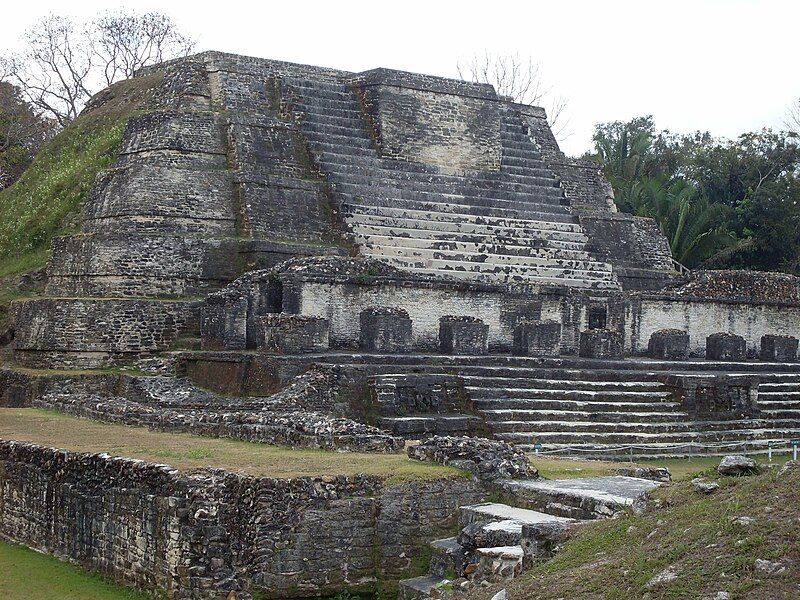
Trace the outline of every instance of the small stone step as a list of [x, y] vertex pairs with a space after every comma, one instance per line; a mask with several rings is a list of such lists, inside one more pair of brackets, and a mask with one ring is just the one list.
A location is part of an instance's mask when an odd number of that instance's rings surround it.
[[452, 579], [463, 574], [463, 570], [465, 565], [465, 553], [463, 548], [458, 542], [456, 536], [444, 539], [436, 540], [430, 543], [431, 549], [431, 559], [430, 563], [429, 574], [444, 579]]
[[438, 586], [447, 583], [447, 580], [438, 577], [433, 575], [425, 575], [423, 576], [401, 580], [400, 579], [398, 600], [418, 600], [430, 598], [432, 590]]
[[528, 509], [520, 508], [498, 503], [482, 503], [460, 507], [460, 525], [464, 527], [469, 524], [481, 521], [515, 521], [523, 524], [530, 523], [553, 522], [567, 522], [571, 520]]

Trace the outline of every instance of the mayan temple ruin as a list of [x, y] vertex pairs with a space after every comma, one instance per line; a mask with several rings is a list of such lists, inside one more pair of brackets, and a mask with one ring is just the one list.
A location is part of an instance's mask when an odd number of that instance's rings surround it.
[[[571, 523], [609, 516], [660, 483], [637, 476], [611, 481], [595, 495], [575, 495], [539, 478], [523, 453], [626, 461], [713, 454], [766, 453], [772, 445], [800, 437], [800, 279], [780, 273], [688, 270], [672, 260], [669, 243], [653, 219], [617, 212], [611, 187], [596, 164], [562, 154], [542, 108], [518, 104], [486, 85], [381, 68], [357, 73], [208, 51], [145, 69], [93, 97], [86, 113], [124, 102], [135, 107], [113, 165], [96, 177], [74, 233], [54, 239], [41, 291], [13, 301], [0, 372], [0, 406], [43, 408], [99, 422], [300, 448], [402, 455], [463, 466], [465, 454], [475, 476], [392, 483], [382, 476], [350, 475], [282, 479], [211, 470], [201, 475], [99, 454], [83, 455], [0, 439], [0, 530], [4, 537], [94, 568], [141, 589], [166, 591], [170, 598], [306, 598], [395, 582], [401, 599], [427, 598], [442, 580], [477, 574], [492, 582], [515, 576], [536, 556], [550, 555]], [[498, 484], [515, 504], [490, 493]]]

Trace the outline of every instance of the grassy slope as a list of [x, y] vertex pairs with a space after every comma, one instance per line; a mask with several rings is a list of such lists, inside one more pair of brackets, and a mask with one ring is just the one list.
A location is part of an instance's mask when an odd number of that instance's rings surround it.
[[145, 600], [148, 596], [104, 581], [97, 575], [85, 573], [53, 557], [40, 554], [23, 547], [0, 542], [0, 597], [6, 600]]
[[[800, 504], [798, 493], [800, 486], [800, 467], [795, 467], [779, 478], [774, 469], [756, 477], [718, 479], [722, 488], [708, 497], [694, 491], [688, 481], [672, 484], [654, 493], [664, 504], [640, 517], [626, 516], [585, 526], [554, 559], [537, 567], [506, 586], [511, 600], [570, 598], [593, 599], [671, 599], [712, 598], [720, 591], [727, 591], [732, 598], [775, 599], [800, 598]], [[755, 575], [754, 564], [756, 559], [779, 561], [788, 567], [782, 576], [765, 578]], [[668, 583], [648, 588], [648, 580], [668, 567], [676, 567], [679, 577]], [[743, 526], [732, 521], [741, 515], [755, 518], [755, 525]], [[470, 599], [492, 598], [488, 591], [474, 591]], [[705, 473], [713, 479], [714, 471]]]
[[294, 450], [282, 447], [233, 440], [202, 437], [185, 434], [154, 432], [142, 427], [130, 427], [97, 422], [38, 409], [16, 409], [0, 408], [0, 439], [26, 441], [82, 452], [108, 452], [113, 455], [137, 458], [151, 462], [167, 463], [179, 469], [188, 470], [210, 466], [235, 470], [255, 475], [278, 477], [291, 477], [311, 475], [330, 475], [364, 473], [390, 476], [390, 482], [462, 475], [460, 471], [433, 463], [410, 460], [405, 454], [347, 453], [316, 450]]
[[55, 235], [67, 233], [75, 228], [78, 214], [84, 203], [97, 174], [115, 161], [127, 120], [134, 114], [146, 108], [150, 92], [161, 80], [160, 74], [118, 83], [104, 92], [103, 105], [81, 116], [56, 136], [37, 156], [32, 164], [14, 185], [0, 192], [0, 332], [3, 328], [8, 304], [14, 298], [24, 295], [17, 289], [17, 279], [14, 275], [32, 271], [44, 265], [48, 257], [50, 242]]

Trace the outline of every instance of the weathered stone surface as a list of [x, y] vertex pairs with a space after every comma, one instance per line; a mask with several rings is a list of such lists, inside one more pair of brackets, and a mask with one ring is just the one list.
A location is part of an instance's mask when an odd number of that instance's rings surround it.
[[291, 354], [323, 352], [329, 349], [329, 321], [321, 317], [276, 313], [259, 317], [257, 347], [263, 351]]
[[622, 357], [623, 351], [623, 346], [622, 337], [619, 332], [606, 329], [595, 329], [597, 330], [580, 331], [580, 339], [579, 356], [587, 358], [597, 358], [601, 359]]
[[[260, 588], [276, 599], [337, 594], [358, 585], [375, 586], [377, 572], [385, 580], [398, 579], [411, 565], [412, 559], [430, 539], [454, 526], [458, 502], [479, 500], [483, 495], [472, 481], [457, 477], [389, 484], [382, 477], [357, 475], [280, 479], [250, 476], [217, 469], [182, 473], [168, 466], [99, 454], [81, 454], [18, 442], [0, 441], [0, 533], [5, 539], [74, 560], [117, 581], [180, 600], [231, 597], [247, 600]], [[88, 524], [103, 535], [86, 535]]]
[[613, 469], [613, 474], [626, 477], [645, 479], [665, 483], [671, 481], [671, 473], [667, 467], [621, 467]]
[[488, 333], [489, 327], [482, 320], [475, 317], [463, 316], [452, 316], [448, 315], [440, 318], [439, 331], [439, 340], [441, 351], [448, 354], [471, 355], [483, 355], [488, 353]]
[[360, 316], [360, 346], [362, 350], [369, 352], [400, 353], [407, 353], [411, 351], [412, 339], [412, 323], [406, 310], [398, 308], [377, 307], [364, 310]]
[[708, 336], [706, 342], [706, 358], [710, 360], [744, 360], [746, 357], [746, 340], [741, 336], [724, 332], [720, 332]]
[[491, 480], [537, 477], [538, 473], [530, 464], [526, 455], [507, 443], [479, 438], [434, 436], [417, 445], [409, 446], [407, 450], [409, 457], [418, 460], [434, 461], [471, 471], [478, 479]]
[[754, 460], [748, 457], [741, 455], [730, 455], [723, 458], [717, 468], [717, 470], [721, 475], [734, 476], [748, 475], [758, 472], [758, 466]]
[[713, 482], [707, 481], [701, 478], [696, 478], [691, 481], [692, 488], [697, 491], [704, 494], [710, 494], [717, 490], [720, 486], [717, 482]]
[[521, 356], [556, 356], [560, 355], [561, 339], [561, 324], [553, 320], [535, 321], [521, 319], [514, 329], [514, 344], [513, 348], [514, 354]]
[[760, 354], [760, 359], [765, 361], [778, 362], [788, 362], [797, 360], [798, 340], [795, 336], [781, 336], [768, 334], [761, 337]]
[[648, 346], [648, 355], [652, 358], [668, 360], [684, 360], [688, 358], [689, 350], [689, 335], [685, 331], [673, 329], [663, 329], [653, 333], [650, 338]]

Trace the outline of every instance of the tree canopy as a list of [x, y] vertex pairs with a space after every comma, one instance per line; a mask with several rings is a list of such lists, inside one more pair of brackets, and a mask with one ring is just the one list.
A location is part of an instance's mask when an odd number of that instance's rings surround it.
[[621, 211], [655, 218], [669, 241], [674, 258], [688, 267], [745, 268], [760, 270], [777, 270], [800, 274], [800, 149], [796, 135], [789, 131], [777, 132], [768, 129], [744, 134], [733, 140], [715, 138], [707, 133], [680, 135], [657, 130], [650, 115], [623, 122], [597, 124], [594, 135], [595, 153], [589, 157], [599, 162], [614, 189], [617, 205]]

